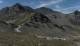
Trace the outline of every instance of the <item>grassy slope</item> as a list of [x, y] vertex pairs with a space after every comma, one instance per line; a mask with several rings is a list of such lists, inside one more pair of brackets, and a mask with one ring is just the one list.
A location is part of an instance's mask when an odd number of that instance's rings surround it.
[[28, 14], [15, 21], [15, 22], [16, 25], [20, 25], [24, 23], [25, 21], [29, 21], [31, 18], [35, 13], [30, 13], [32, 14]]
[[33, 33], [27, 33], [29, 32], [22, 33], [8, 32], [3, 32], [5, 33], [1, 32], [0, 35], [0, 46], [73, 46], [74, 43], [72, 41], [68, 41], [56, 40], [51, 40], [49, 41], [45, 39], [40, 39], [36, 37]]

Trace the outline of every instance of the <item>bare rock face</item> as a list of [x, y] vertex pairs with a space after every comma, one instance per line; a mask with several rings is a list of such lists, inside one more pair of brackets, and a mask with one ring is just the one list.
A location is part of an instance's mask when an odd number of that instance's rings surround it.
[[68, 15], [72, 15], [70, 17], [70, 22], [75, 25], [80, 25], [80, 11], [76, 10], [76, 11]]
[[12, 6], [13, 10], [17, 12], [23, 11], [21, 12], [25, 11], [24, 7], [21, 5], [17, 3], [16, 4]]

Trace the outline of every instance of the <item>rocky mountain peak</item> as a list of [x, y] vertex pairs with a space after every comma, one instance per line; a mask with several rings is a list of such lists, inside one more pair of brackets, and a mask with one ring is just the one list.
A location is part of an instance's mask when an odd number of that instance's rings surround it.
[[22, 4], [17, 3], [11, 7], [16, 11], [25, 11], [24, 6], [20, 5]]
[[76, 10], [77, 11], [74, 11], [75, 16], [76, 15], [80, 14], [80, 11]]
[[51, 15], [60, 13], [60, 12], [52, 10], [52, 9], [45, 7], [40, 7], [42, 8], [38, 8], [34, 11], [36, 11], [45, 15]]

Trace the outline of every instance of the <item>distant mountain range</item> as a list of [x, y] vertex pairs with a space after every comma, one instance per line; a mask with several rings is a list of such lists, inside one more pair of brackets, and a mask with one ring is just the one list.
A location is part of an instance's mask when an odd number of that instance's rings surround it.
[[68, 37], [76, 35], [78, 35], [80, 30], [80, 11], [76, 11], [72, 13], [68, 14], [66, 14], [56, 11], [50, 9], [45, 7], [43, 7], [36, 9], [32, 9], [31, 7], [25, 6], [20, 5], [22, 4], [17, 3], [16, 4], [10, 7], [7, 7], [0, 10], [0, 32], [31, 32], [35, 33], [35, 31], [37, 35], [38, 34], [48, 36], [52, 36], [56, 37], [54, 36], [63, 37]]

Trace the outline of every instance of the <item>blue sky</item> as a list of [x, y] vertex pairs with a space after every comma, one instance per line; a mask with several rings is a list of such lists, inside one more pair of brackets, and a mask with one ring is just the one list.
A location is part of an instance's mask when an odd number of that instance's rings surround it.
[[0, 0], [0, 8], [1, 8], [5, 7], [10, 6], [16, 3], [21, 3], [23, 5], [29, 6], [35, 9], [35, 8], [46, 7], [50, 8], [54, 10], [59, 11], [66, 13], [69, 13], [76, 10], [80, 10], [80, 0]]

